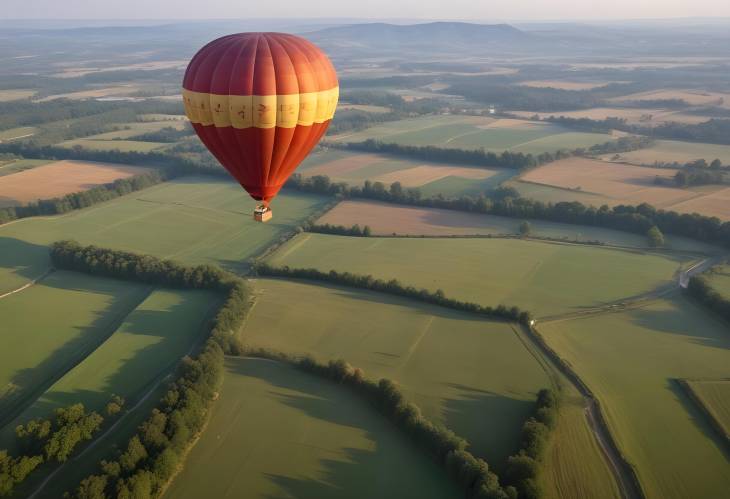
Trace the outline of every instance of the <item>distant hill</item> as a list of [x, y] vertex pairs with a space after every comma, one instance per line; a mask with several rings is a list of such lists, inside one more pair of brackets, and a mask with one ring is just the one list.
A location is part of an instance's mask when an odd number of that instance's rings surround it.
[[504, 24], [489, 25], [458, 22], [434, 22], [421, 24], [403, 25], [376, 23], [355, 24], [333, 27], [307, 33], [307, 37], [324, 47], [355, 49], [359, 47], [382, 50], [428, 50], [432, 52], [453, 52], [453, 49], [471, 51], [491, 46], [505, 46], [529, 43], [534, 37], [510, 25]]

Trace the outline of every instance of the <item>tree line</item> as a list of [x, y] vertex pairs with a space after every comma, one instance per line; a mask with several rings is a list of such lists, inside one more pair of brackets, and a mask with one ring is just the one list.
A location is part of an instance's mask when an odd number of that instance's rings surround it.
[[516, 499], [519, 495], [514, 487], [501, 488], [498, 475], [491, 471], [485, 461], [476, 457], [467, 450], [467, 442], [442, 425], [433, 423], [423, 416], [419, 407], [408, 401], [398, 385], [389, 379], [382, 379], [377, 382], [368, 380], [361, 369], [355, 368], [343, 360], [333, 360], [326, 364], [318, 362], [313, 357], [294, 358], [281, 353], [263, 350], [248, 350], [247, 354], [288, 362], [303, 371], [322, 377], [346, 386], [365, 399], [400, 430], [412, 440], [415, 445], [441, 466], [464, 493], [464, 497], [471, 499]]
[[308, 232], [328, 234], [349, 236], [358, 237], [367, 237], [371, 236], [371, 228], [367, 225], [361, 228], [358, 223], [350, 227], [347, 227], [343, 225], [332, 225], [327, 223], [325, 224], [312, 224], [304, 225], [303, 229]]
[[711, 310], [719, 315], [726, 320], [730, 320], [730, 301], [712, 287], [707, 277], [697, 275], [690, 278], [686, 291], [688, 295], [692, 297]]
[[392, 203], [486, 214], [525, 219], [536, 219], [571, 224], [603, 227], [645, 235], [654, 225], [665, 234], [673, 234], [709, 243], [730, 247], [730, 222], [723, 222], [717, 218], [694, 213], [680, 213], [658, 209], [647, 203], [638, 205], [588, 206], [576, 201], [569, 202], [547, 203], [522, 197], [509, 195], [496, 199], [484, 196], [474, 197], [445, 198], [441, 196], [423, 198], [417, 188], [404, 189], [399, 182], [392, 183], [390, 188], [379, 182], [366, 181], [362, 186], [349, 186], [344, 183], [332, 183], [327, 176], [316, 176], [305, 178], [298, 174], [293, 174], [286, 186], [300, 191], [345, 197], [373, 199]]
[[521, 449], [514, 455], [509, 457], [507, 467], [504, 475], [505, 482], [515, 487], [520, 498], [539, 499], [543, 495], [537, 480], [540, 468], [540, 462], [543, 458], [551, 433], [557, 424], [559, 400], [559, 393], [552, 389], [541, 389], [538, 393], [534, 414], [524, 423], [521, 433]]
[[[65, 407], [56, 408], [51, 417], [33, 419], [15, 428], [16, 446], [20, 455], [14, 457], [6, 450], [0, 450], [0, 497], [11, 495], [17, 485], [21, 483], [40, 465], [45, 462], [65, 463], [80, 444], [93, 438], [104, 422], [104, 417], [95, 411], [87, 411], [82, 403], [78, 403]], [[113, 396], [106, 408], [106, 416], [113, 417], [121, 411], [124, 401], [121, 397]]]
[[123, 179], [118, 179], [111, 183], [98, 186], [88, 190], [69, 194], [62, 197], [36, 201], [23, 205], [0, 208], [0, 225], [14, 220], [33, 216], [62, 214], [73, 210], [80, 209], [99, 203], [111, 200], [142, 189], [161, 183], [177, 176], [174, 171], [167, 169], [142, 174]]
[[322, 281], [404, 297], [448, 308], [477, 314], [502, 320], [515, 321], [527, 325], [531, 322], [531, 317], [530, 313], [515, 306], [500, 305], [493, 307], [458, 300], [446, 297], [441, 289], [434, 291], [403, 285], [397, 279], [385, 280], [375, 278], [371, 275], [362, 275], [335, 271], [323, 272], [316, 269], [293, 269], [287, 266], [276, 267], [266, 263], [256, 263], [253, 268], [257, 275]]
[[173, 287], [223, 291], [226, 297], [211, 323], [209, 338], [196, 358], [186, 357], [181, 361], [174, 380], [157, 406], [120, 453], [113, 459], [100, 461], [98, 472], [84, 479], [69, 497], [84, 499], [111, 497], [126, 498], [156, 497], [173, 476], [182, 457], [195, 437], [202, 429], [222, 378], [224, 353], [239, 354], [244, 350], [236, 334], [246, 316], [250, 305], [250, 291], [243, 280], [212, 266], [186, 267], [175, 262], [144, 255], [90, 246], [82, 246], [72, 241], [60, 241], [51, 246], [51, 259], [55, 267], [97, 275]]

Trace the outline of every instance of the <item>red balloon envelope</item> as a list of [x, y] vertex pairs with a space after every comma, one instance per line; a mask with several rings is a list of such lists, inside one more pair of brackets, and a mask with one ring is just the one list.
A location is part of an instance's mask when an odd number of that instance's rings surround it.
[[280, 33], [242, 33], [222, 37], [204, 46], [189, 63], [183, 81], [183, 96], [185, 111], [201, 141], [253, 198], [267, 206], [296, 168], [322, 137], [334, 115], [339, 95], [337, 76], [329, 59], [319, 48], [301, 37]]

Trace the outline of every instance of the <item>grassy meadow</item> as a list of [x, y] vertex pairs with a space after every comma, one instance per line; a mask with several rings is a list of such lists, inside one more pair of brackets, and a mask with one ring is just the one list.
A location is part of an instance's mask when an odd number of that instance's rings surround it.
[[[323, 271], [335, 270], [375, 276], [382, 279], [398, 279], [401, 283], [431, 290], [442, 289], [447, 296], [486, 305], [517, 305], [531, 311], [539, 317], [580, 311], [651, 291], [673, 281], [675, 272], [687, 261], [683, 257], [664, 254], [612, 249], [590, 246], [509, 239], [479, 239], [359, 238], [306, 233], [293, 238], [270, 257], [268, 263], [299, 268], [317, 268]], [[591, 278], [586, 280], [586, 269], [590, 269]]]
[[612, 137], [608, 134], [575, 132], [552, 124], [519, 120], [503, 120], [473, 116], [443, 115], [441, 116], [428, 116], [384, 123], [359, 131], [332, 136], [331, 140], [339, 142], [358, 142], [370, 139], [407, 145], [422, 146], [430, 145], [439, 147], [471, 149], [483, 148], [488, 151], [501, 152], [506, 150], [527, 153], [553, 152], [562, 149], [573, 149], [611, 141]]
[[416, 449], [396, 428], [366, 402], [345, 388], [282, 364], [260, 359], [231, 359], [227, 363], [224, 385], [219, 399], [214, 406], [208, 428], [188, 456], [185, 467], [164, 496], [168, 498], [198, 498], [202, 496], [221, 498], [342, 498], [363, 499], [377, 497], [455, 499], [461, 496], [442, 469]]
[[238, 184], [206, 177], [186, 177], [175, 181], [162, 184], [104, 203], [55, 217], [35, 217], [0, 226], [0, 289], [13, 289], [42, 273], [49, 267], [46, 245], [61, 239], [74, 239], [82, 243], [150, 254], [158, 257], [175, 259], [190, 264], [216, 264], [233, 271], [244, 271], [247, 267], [246, 260], [262, 252], [265, 248], [326, 203], [328, 198], [298, 193], [282, 193], [272, 204], [275, 218], [264, 225], [253, 221], [251, 215], [255, 203]]
[[520, 426], [530, 414], [537, 390], [550, 386], [550, 380], [542, 365], [525, 346], [520, 332], [507, 323], [486, 320], [469, 315], [380, 294], [343, 288], [267, 279], [256, 280], [257, 302], [241, 332], [241, 337], [247, 345], [300, 354], [310, 354], [323, 361], [341, 358], [364, 370], [369, 378], [387, 377], [396, 381], [429, 418], [439, 421], [472, 442], [472, 451], [487, 458], [494, 467], [501, 468], [507, 456], [518, 450]]
[[41, 282], [21, 292], [0, 298], [0, 322], [2, 326], [3, 347], [0, 353], [0, 422], [4, 424], [52, 385], [70, 369], [98, 347], [119, 325], [124, 319], [149, 293], [149, 288], [138, 284], [93, 277], [81, 274], [58, 271], [48, 276]]
[[68, 406], [80, 402], [90, 409], [101, 413], [113, 394], [121, 396], [132, 406], [142, 394], [163, 376], [171, 371], [181, 358], [190, 352], [194, 345], [201, 337], [203, 323], [209, 319], [209, 310], [218, 303], [219, 298], [209, 292], [190, 290], [160, 290], [154, 291], [126, 317], [119, 328], [103, 343], [49, 388], [12, 423], [7, 426], [3, 436], [7, 438], [15, 426], [31, 419], [49, 416], [55, 408]]
[[722, 497], [730, 487], [730, 468], [720, 442], [701, 414], [675, 380], [679, 378], [700, 378], [707, 379], [727, 377], [730, 363], [730, 340], [726, 325], [711, 318], [705, 310], [682, 298], [678, 297], [654, 302], [647, 306], [618, 313], [609, 313], [587, 318], [545, 323], [538, 326], [549, 344], [568, 361], [596, 394], [601, 402], [611, 430], [629, 461], [636, 466], [643, 488], [649, 498]]

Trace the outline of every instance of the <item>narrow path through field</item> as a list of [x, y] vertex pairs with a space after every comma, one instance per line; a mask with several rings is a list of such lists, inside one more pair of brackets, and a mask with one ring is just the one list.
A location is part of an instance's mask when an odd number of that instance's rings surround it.
[[27, 289], [41, 281], [47, 277], [55, 271], [55, 268], [50, 268], [43, 274], [37, 278], [32, 280], [26, 284], [14, 290], [5, 293], [0, 295], [0, 299], [2, 299], [14, 294], [15, 294]]

